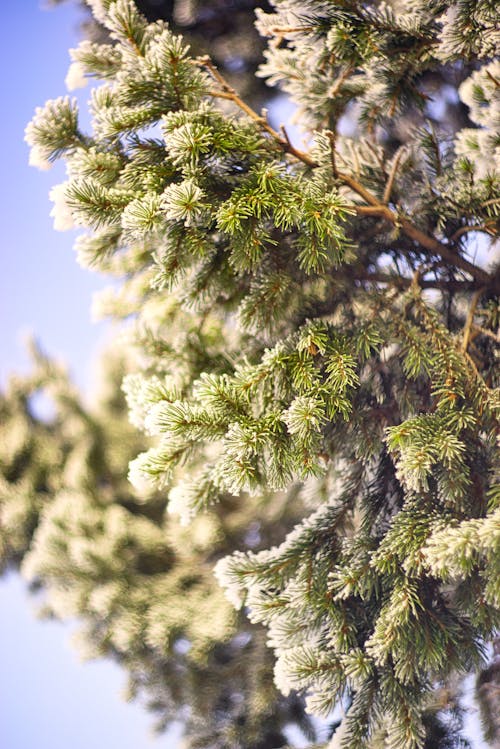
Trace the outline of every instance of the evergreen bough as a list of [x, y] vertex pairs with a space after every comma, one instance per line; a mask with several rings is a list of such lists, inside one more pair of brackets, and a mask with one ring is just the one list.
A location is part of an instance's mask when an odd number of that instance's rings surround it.
[[252, 623], [229, 604], [213, 575], [214, 560], [236, 549], [254, 547], [258, 536], [267, 545], [288, 532], [304, 509], [296, 500], [283, 515], [281, 506], [269, 507], [257, 530], [251, 526], [258, 509], [253, 501], [242, 507], [227, 495], [209, 519], [200, 516], [184, 529], [172, 514], [164, 514], [164, 497], [158, 493], [140, 494], [127, 482], [127, 463], [148, 442], [128, 421], [127, 406], [119, 385], [128, 365], [122, 355], [107, 349], [102, 355], [98, 380], [90, 405], [79, 395], [62, 367], [34, 347], [32, 374], [12, 377], [0, 399], [0, 570], [18, 567], [37, 592], [43, 616], [78, 622], [77, 643], [84, 658], [111, 657], [128, 673], [127, 697], [139, 699], [154, 715], [156, 731], [182, 721], [185, 749], [231, 749], [235, 746], [269, 749], [287, 745], [286, 727], [292, 725], [312, 737], [315, 730], [299, 696], [282, 697], [272, 682], [273, 662], [263, 627]]
[[[291, 96], [307, 143], [298, 149], [284, 126], [277, 129], [240, 97], [208, 58], [191, 58], [185, 44], [161, 22], [148, 25], [130, 0], [91, 0], [94, 15], [109, 31], [112, 44], [82, 43], [71, 57], [100, 83], [91, 94], [92, 133], [80, 131], [76, 102], [66, 97], [46, 103], [26, 129], [33, 161], [45, 165], [63, 156], [69, 180], [53, 190], [55, 222], [91, 229], [77, 241], [79, 261], [120, 278], [120, 284], [100, 299], [101, 314], [133, 319], [127, 334], [141, 364], [124, 381], [133, 421], [153, 437], [154, 445], [131, 462], [130, 477], [140, 493], [152, 484], [184, 522], [228, 497], [241, 504], [256, 503], [255, 523], [272, 507], [302, 500], [305, 517], [276, 547], [235, 553], [217, 563], [216, 575], [230, 598], [254, 622], [265, 623], [276, 659], [275, 681], [282, 693], [305, 692], [311, 713], [328, 717], [340, 704], [345, 714], [330, 747], [408, 749], [467, 745], [453, 730], [453, 705], [442, 696], [465, 674], [481, 669], [500, 622], [500, 493], [498, 489], [498, 269], [485, 256], [497, 235], [500, 175], [498, 13], [492, 1], [274, 2], [274, 14], [258, 13], [258, 29], [270, 42], [261, 74]], [[446, 117], [446, 101], [458, 116]]]

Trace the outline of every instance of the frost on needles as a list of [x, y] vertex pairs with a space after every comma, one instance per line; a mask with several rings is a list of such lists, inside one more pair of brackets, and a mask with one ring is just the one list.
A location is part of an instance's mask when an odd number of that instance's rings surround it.
[[130, 462], [130, 478], [137, 487], [156, 486], [170, 509], [186, 521], [217, 506], [221, 499], [253, 504], [257, 523], [270, 509], [302, 499], [304, 518], [271, 548], [237, 552], [217, 563], [217, 578], [252, 621], [266, 624], [276, 660], [275, 680], [280, 691], [304, 693], [311, 713], [327, 717], [341, 704], [345, 715], [329, 746], [346, 749], [466, 746], [454, 721], [458, 705], [444, 698], [467, 673], [481, 669], [500, 620], [500, 494], [498, 490], [498, 271], [488, 251], [498, 234], [500, 85], [498, 13], [491, 1], [274, 2], [274, 13], [258, 12], [258, 29], [270, 41], [260, 75], [289, 94], [308, 146], [293, 144], [285, 127], [277, 128], [239, 96], [207, 57], [193, 59], [183, 42], [161, 22], [148, 25], [129, 0], [91, 1], [96, 17], [109, 30], [112, 44], [82, 43], [71, 58], [96, 84], [91, 94], [92, 133], [80, 131], [76, 102], [64, 96], [39, 109], [25, 134], [35, 161], [43, 165], [63, 156], [69, 179], [54, 192], [56, 228], [71, 223], [90, 230], [76, 241], [79, 261], [120, 279], [98, 304], [101, 314], [134, 320], [128, 335], [141, 365], [124, 380], [133, 420], [151, 436], [154, 445]]

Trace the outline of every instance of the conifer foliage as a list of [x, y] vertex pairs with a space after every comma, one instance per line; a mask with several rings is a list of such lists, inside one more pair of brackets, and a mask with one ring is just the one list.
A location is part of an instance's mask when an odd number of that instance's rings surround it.
[[[172, 29], [183, 34], [192, 51], [202, 55], [210, 52], [211, 58], [230, 80], [237, 82], [238, 90], [254, 100], [265, 102], [272, 96], [273, 90], [254, 74], [261, 61], [265, 42], [255, 28], [255, 7], [271, 10], [266, 0], [204, 0], [135, 0], [136, 7], [151, 23], [160, 20], [170, 23]], [[80, 30], [85, 38], [97, 43], [110, 42], [109, 30], [96, 19], [87, 0], [70, 0], [80, 8]], [[77, 62], [71, 67], [66, 80], [70, 88], [79, 82], [84, 72]], [[50, 6], [59, 6], [69, 0], [47, 0]]]
[[[91, 230], [76, 241], [80, 262], [121, 278], [119, 289], [100, 297], [102, 314], [133, 319], [127, 333], [141, 363], [124, 381], [133, 423], [150, 435], [153, 445], [130, 463], [130, 479], [147, 502], [154, 489], [184, 522], [208, 516], [229, 501], [254, 509], [256, 522], [272, 507], [302, 503], [303, 515], [292, 531], [256, 552], [241, 547], [217, 563], [216, 574], [230, 601], [253, 622], [265, 624], [276, 661], [274, 681], [283, 694], [305, 693], [310, 713], [327, 717], [340, 705], [345, 714], [330, 746], [410, 749], [466, 745], [455, 729], [452, 704], [441, 696], [465, 674], [481, 668], [500, 619], [500, 494], [498, 490], [498, 272], [487, 252], [498, 232], [499, 178], [499, 111], [498, 14], [492, 1], [327, 2], [275, 0], [273, 14], [258, 13], [258, 31], [270, 41], [260, 74], [291, 96], [307, 145], [293, 144], [285, 127], [276, 128], [233, 89], [209, 58], [192, 58], [185, 44], [161, 22], [148, 25], [130, 0], [92, 0], [93, 13], [109, 31], [112, 44], [82, 43], [71, 56], [97, 84], [91, 95], [92, 132], [81, 131], [76, 102], [64, 96], [38, 110], [25, 135], [40, 166], [64, 157], [69, 179], [53, 190], [55, 222]], [[443, 112], [447, 101], [469, 115], [465, 125], [455, 132]]]
[[[242, 508], [227, 496], [209, 519], [197, 517], [188, 529], [182, 528], [173, 516], [164, 514], [164, 497], [151, 492], [146, 501], [127, 481], [127, 463], [145, 444], [145, 439], [128, 421], [127, 406], [119, 385], [127, 366], [122, 356], [107, 350], [100, 364], [99, 386], [89, 407], [71, 384], [63, 368], [34, 347], [32, 374], [13, 377], [0, 399], [0, 568], [19, 567], [41, 596], [43, 616], [79, 621], [78, 648], [85, 658], [108, 656], [119, 662], [128, 675], [127, 695], [139, 698], [153, 714], [158, 732], [176, 721], [183, 721], [186, 749], [203, 749], [210, 745], [228, 749], [236, 745], [264, 749], [286, 745], [285, 726], [293, 725], [312, 737], [314, 728], [299, 696], [283, 697], [272, 683], [273, 662], [263, 628], [236, 613], [217, 584], [212, 572], [214, 560], [238, 548], [251, 548], [259, 536], [266, 545], [288, 532], [303, 510], [298, 502], [283, 516], [279, 505], [251, 530], [257, 511], [253, 502]], [[40, 402], [45, 403], [44, 413], [40, 414]]]

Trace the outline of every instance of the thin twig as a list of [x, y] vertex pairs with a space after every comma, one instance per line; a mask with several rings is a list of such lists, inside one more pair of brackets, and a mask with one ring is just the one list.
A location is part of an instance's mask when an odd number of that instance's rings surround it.
[[461, 347], [461, 351], [464, 353], [466, 352], [468, 347], [475, 311], [480, 298], [483, 293], [484, 289], [480, 287], [474, 294], [472, 298], [470, 306], [465, 323]]
[[372, 152], [378, 163], [381, 170], [386, 177], [387, 175], [385, 168], [385, 162], [380, 150], [376, 148], [370, 141], [367, 141], [365, 145]]
[[329, 91], [328, 94], [330, 98], [333, 98], [339, 93], [342, 86], [347, 79], [351, 76], [355, 69], [352, 65], [343, 70], [335, 81], [332, 87]]
[[313, 27], [309, 26], [303, 26], [301, 27], [272, 27], [270, 30], [271, 32], [276, 34], [295, 33], [313, 31]]
[[283, 137], [286, 141], [290, 148], [292, 145], [285, 126], [282, 122], [279, 127]]
[[486, 69], [485, 70], [486, 74], [494, 83], [497, 87], [500, 87], [500, 82], [491, 72]]
[[385, 188], [384, 193], [382, 201], [385, 205], [389, 203], [397, 171], [402, 157], [406, 149], [402, 146], [397, 152], [394, 158]]
[[326, 131], [330, 142], [331, 149], [330, 147], [330, 156], [331, 160], [332, 172], [336, 180], [338, 177], [338, 172], [336, 162], [336, 134], [332, 131]]
[[483, 224], [479, 225], [465, 226], [459, 228], [452, 236], [449, 240], [453, 243], [457, 241], [459, 237], [467, 233], [474, 232], [481, 232], [486, 233], [492, 236], [496, 236], [494, 229], [487, 224]]
[[484, 328], [473, 323], [471, 327], [474, 332], [478, 335], [484, 335], [494, 340], [498, 344], [500, 344], [500, 335], [496, 334], [492, 331], [488, 329]]
[[467, 351], [463, 351], [464, 355], [467, 361], [471, 367], [473, 371], [476, 376], [485, 387], [487, 387], [483, 377], [481, 375], [475, 362], [471, 356]]

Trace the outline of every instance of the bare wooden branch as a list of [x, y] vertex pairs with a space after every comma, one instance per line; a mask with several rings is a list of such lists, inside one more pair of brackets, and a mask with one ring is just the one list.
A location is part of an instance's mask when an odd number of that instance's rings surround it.
[[481, 326], [475, 325], [477, 324], [472, 323], [472, 330], [478, 335], [483, 335], [488, 337], [492, 339], [495, 343], [500, 344], [500, 335], [496, 334], [492, 331]]
[[475, 311], [480, 298], [483, 293], [484, 289], [481, 288], [475, 292], [472, 298], [464, 327], [464, 329], [461, 347], [461, 350], [464, 354], [467, 350], [468, 346], [473, 322]]
[[394, 158], [385, 188], [383, 197], [382, 201], [385, 205], [389, 203], [395, 179], [400, 162], [403, 155], [405, 151], [405, 147], [400, 147], [396, 154]]
[[467, 233], [476, 232], [486, 233], [492, 236], [496, 236], [494, 229], [489, 223], [484, 223], [486, 224], [465, 226], [461, 227], [452, 235], [451, 240], [452, 243], [457, 241], [461, 236]]
[[[418, 286], [423, 289], [437, 289], [458, 292], [468, 292], [477, 290], [479, 288], [483, 289], [484, 287], [475, 281], [452, 279], [422, 279], [420, 272], [418, 280]], [[382, 272], [365, 272], [357, 269], [349, 276], [354, 280], [386, 284], [406, 288], [410, 287], [414, 280], [408, 277], [381, 273]]]
[[331, 148], [330, 149], [330, 154], [332, 170], [333, 174], [336, 180], [338, 177], [338, 172], [336, 162], [336, 135], [333, 131], [328, 131], [327, 133], [330, 143]]

